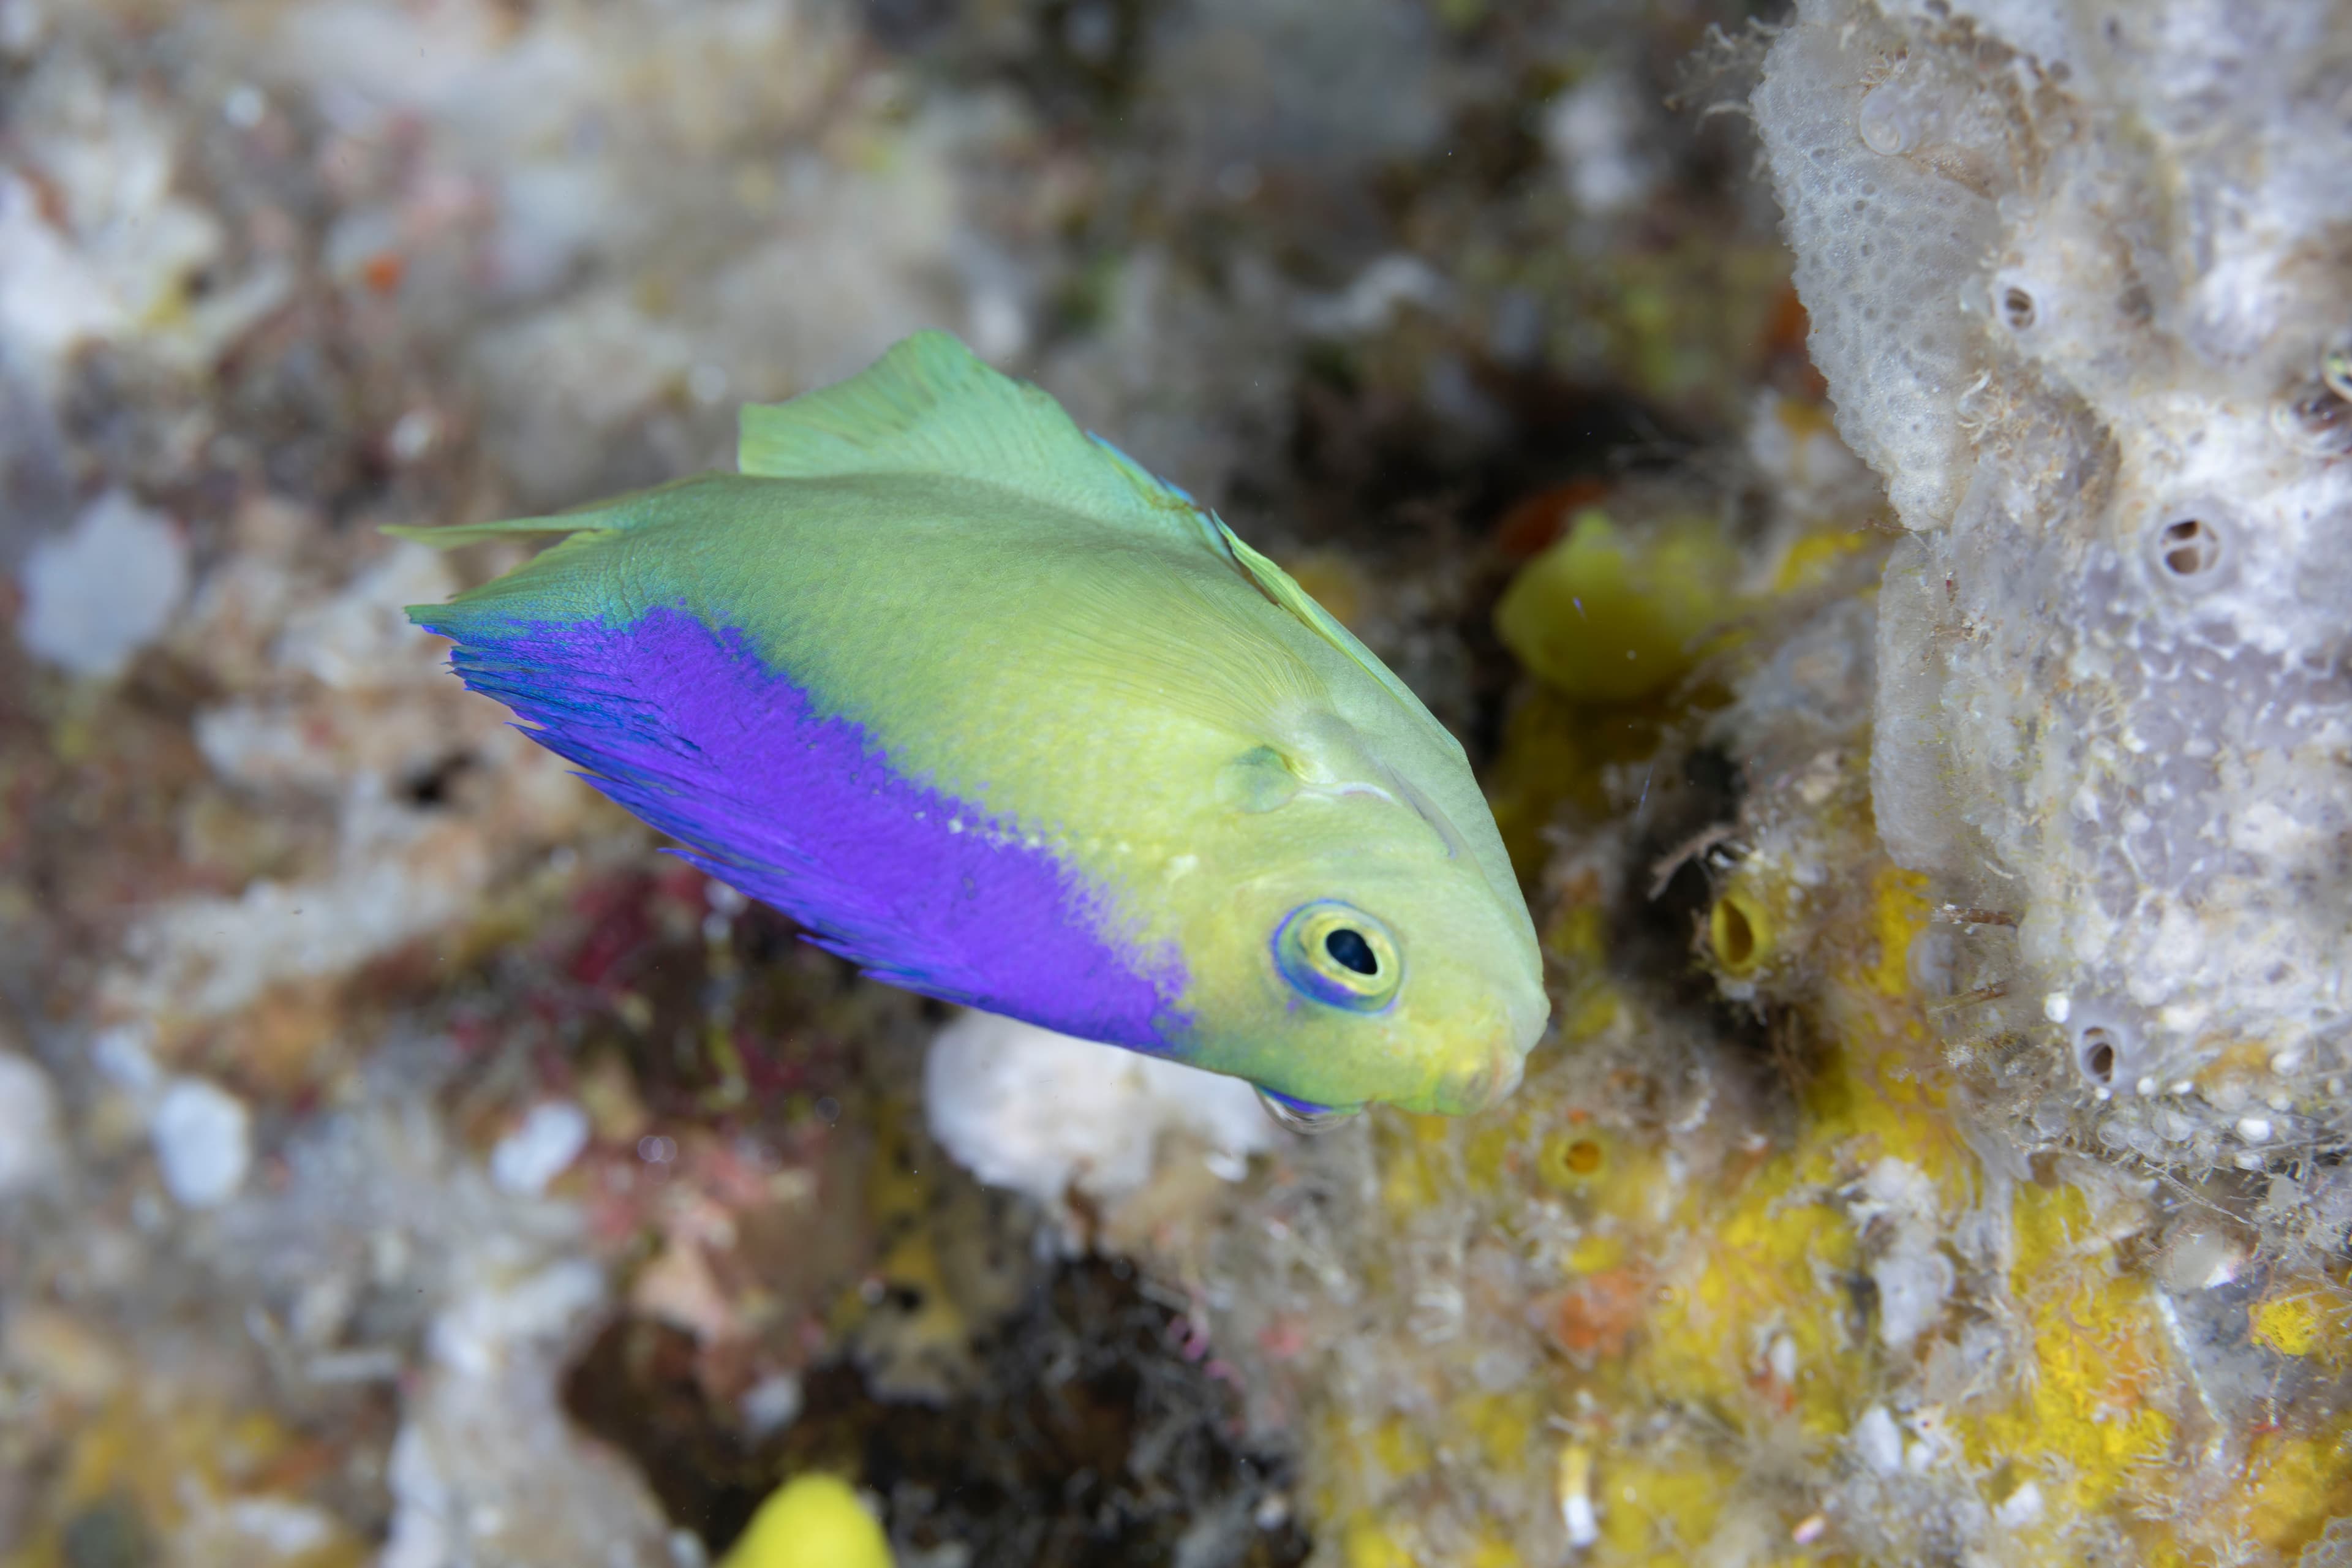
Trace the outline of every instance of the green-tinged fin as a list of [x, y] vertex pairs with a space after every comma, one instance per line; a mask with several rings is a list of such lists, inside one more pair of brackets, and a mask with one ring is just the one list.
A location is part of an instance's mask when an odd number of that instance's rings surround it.
[[1159, 480], [1109, 445], [1082, 431], [1050, 395], [989, 368], [950, 333], [926, 330], [898, 343], [866, 372], [781, 405], [748, 405], [741, 410], [738, 463], [743, 474], [784, 479], [913, 476], [992, 485], [1057, 509], [1218, 549], [1202, 511], [1181, 490]]
[[1271, 559], [1253, 548], [1217, 519], [1216, 524], [1227, 551], [1267, 596], [1349, 658], [1385, 689], [1412, 715], [1456, 755], [1463, 755], [1459, 743], [1418, 698], [1387, 666]]

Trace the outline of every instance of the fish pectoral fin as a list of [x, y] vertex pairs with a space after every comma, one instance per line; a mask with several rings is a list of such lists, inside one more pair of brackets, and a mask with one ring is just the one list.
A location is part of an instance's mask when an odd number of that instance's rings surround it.
[[1360, 1113], [1362, 1106], [1329, 1107], [1302, 1100], [1270, 1089], [1262, 1085], [1253, 1085], [1270, 1118], [1286, 1130], [1310, 1136], [1323, 1132]]
[[845, 381], [778, 405], [747, 405], [740, 415], [739, 467], [745, 475], [803, 479], [885, 476], [953, 481], [1012, 491], [1030, 500], [1223, 556], [1214, 525], [1184, 491], [1156, 478], [1108, 443], [1085, 433], [1047, 393], [993, 370], [948, 332], [925, 330], [898, 342], [870, 368]]

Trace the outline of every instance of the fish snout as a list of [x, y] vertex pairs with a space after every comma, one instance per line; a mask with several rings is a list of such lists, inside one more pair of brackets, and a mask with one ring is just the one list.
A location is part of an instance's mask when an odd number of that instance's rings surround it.
[[1481, 1012], [1465, 1031], [1461, 1055], [1441, 1076], [1432, 1102], [1444, 1114], [1469, 1116], [1490, 1109], [1511, 1095], [1522, 1080], [1526, 1058], [1543, 1035], [1549, 1020], [1550, 1002], [1539, 984], [1517, 986], [1496, 985], [1487, 995]]

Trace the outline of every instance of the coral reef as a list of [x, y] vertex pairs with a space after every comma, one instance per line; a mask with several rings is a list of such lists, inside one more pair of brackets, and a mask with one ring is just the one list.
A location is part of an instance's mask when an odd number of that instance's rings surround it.
[[[830, 0], [0, 2], [0, 1561], [11, 1568], [702, 1562], [772, 1560], [750, 1523], [796, 1477], [846, 1479], [906, 1568], [1252, 1564], [2341, 1564], [2352, 1498], [2342, 1092], [2344, 571], [2327, 531], [2347, 515], [2346, 37], [2342, 5], [1809, 0], [1763, 31], [1736, 5]], [[1301, 1141], [1213, 1084], [876, 987], [674, 858], [458, 686], [399, 613], [510, 564], [500, 545], [439, 558], [374, 531], [566, 505], [720, 458], [736, 402], [822, 384], [917, 325], [946, 325], [1221, 509], [1412, 683], [1477, 762], [1541, 931], [1559, 1030], [1496, 1113], [1458, 1122], [1379, 1113]]]
[[[1519, 706], [1496, 774], [1554, 780], [1542, 882], [1566, 1040], [1508, 1113], [1475, 1125], [1397, 1121], [1298, 1155], [1211, 1249], [1210, 1290], [1258, 1368], [1256, 1417], [1307, 1432], [1307, 1482], [1330, 1563], [2324, 1563], [2352, 1496], [2347, 1384], [2329, 1341], [2347, 1307], [2337, 1127], [2342, 581], [2312, 553], [2345, 510], [2331, 344], [2347, 310], [2341, 190], [2315, 172], [2344, 151], [2345, 19], [2325, 7], [2161, 7], [2131, 14], [1808, 3], [1769, 42], [1753, 102], [1838, 429], [1882, 476], [1906, 536], [1888, 555], [1864, 543], [1875, 501], [1832, 457], [1805, 483], [1773, 401], [1748, 442], [1769, 509], [1759, 531], [1704, 531], [1698, 566], [1676, 506], [1625, 495], [1621, 517], [1561, 503], [1563, 536], [1504, 595], [1499, 631], [1549, 689]], [[1712, 1008], [1675, 981], [1683, 941], [1712, 978]], [[1586, 737], [1622, 726], [1646, 739], [1613, 756]]]

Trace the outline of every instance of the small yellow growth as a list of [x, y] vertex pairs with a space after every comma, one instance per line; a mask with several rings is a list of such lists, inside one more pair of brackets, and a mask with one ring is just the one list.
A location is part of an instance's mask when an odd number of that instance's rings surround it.
[[770, 1496], [761, 1505], [743, 1534], [721, 1561], [720, 1568], [892, 1568], [892, 1559], [883, 1530], [854, 1489], [845, 1481], [830, 1475], [812, 1474], [794, 1478]]
[[1482, 1537], [1472, 1545], [1466, 1556], [1463, 1558], [1464, 1568], [1522, 1568], [1522, 1561], [1516, 1549], [1507, 1543], [1491, 1537]]
[[1542, 943], [1545, 950], [1567, 966], [1581, 971], [1599, 971], [1605, 966], [1608, 955], [1609, 910], [1596, 898], [1565, 903], [1545, 927]]
[[631, 1068], [619, 1051], [606, 1050], [595, 1056], [575, 1079], [574, 1097], [587, 1112], [598, 1138], [614, 1144], [633, 1144], [651, 1127], [651, 1117], [639, 1095]]
[[[18, 1550], [0, 1556], [8, 1568], [62, 1568], [72, 1561], [66, 1550], [65, 1526], [83, 1510], [112, 1500], [131, 1509], [150, 1536], [168, 1540], [192, 1518], [242, 1502], [311, 1508], [304, 1497], [281, 1491], [283, 1475], [302, 1473], [321, 1452], [266, 1412], [236, 1410], [198, 1400], [167, 1401], [118, 1399], [76, 1434], [60, 1468], [46, 1486], [47, 1517], [33, 1516]], [[325, 1510], [314, 1510], [321, 1537], [314, 1543], [274, 1559], [273, 1568], [357, 1568], [367, 1560], [367, 1548]]]
[[1414, 1568], [1412, 1554], [1376, 1521], [1359, 1519], [1346, 1526], [1343, 1549], [1347, 1568]]
[[[877, 1139], [864, 1175], [867, 1225], [877, 1250], [868, 1279], [878, 1279], [898, 1300], [918, 1302], [911, 1310], [877, 1312], [863, 1281], [845, 1281], [828, 1314], [829, 1326], [836, 1337], [859, 1340], [872, 1373], [908, 1395], [944, 1397], [945, 1384], [969, 1368], [973, 1326], [964, 1310], [971, 1295], [950, 1288], [940, 1243], [950, 1235], [935, 1214], [940, 1200], [934, 1159], [925, 1157], [897, 1107], [886, 1104], [877, 1108]], [[912, 1381], [897, 1382], [900, 1372]]]
[[[1908, 980], [1907, 947], [1933, 914], [1920, 878], [1883, 864], [1874, 877], [1866, 928], [1874, 940], [1861, 954], [1862, 963], [1843, 965], [1822, 1004], [1823, 1022], [1840, 1041], [1803, 1089], [1809, 1129], [1803, 1146], [1825, 1152], [1837, 1150], [1861, 1164], [1885, 1154], [1904, 1159], [1932, 1177], [1947, 1204], [1972, 1203], [1978, 1163], [1943, 1111], [1949, 1100], [1949, 1074], [1931, 1047]], [[1825, 1181], [1833, 1175], [1830, 1161], [1811, 1165], [1807, 1178]]]
[[[2270, 1059], [2276, 1047], [2271, 1043], [2258, 1040], [2239, 1040], [2217, 1050], [2192, 1077], [2200, 1087], [2218, 1088], [2234, 1079], [2249, 1087], [2268, 1074]], [[2213, 1048], [2215, 1041], [2200, 1041], [2200, 1053]]]
[[1597, 815], [1607, 809], [1600, 766], [1608, 758], [1595, 755], [1590, 721], [1570, 700], [1543, 686], [1529, 689], [1507, 715], [1500, 748], [1485, 781], [1490, 806], [1517, 874], [1530, 885], [1538, 878], [1553, 849], [1542, 834], [1563, 805], [1572, 805], [1584, 813]]
[[1610, 917], [1597, 885], [1566, 892], [1542, 933], [1541, 944], [1555, 976], [1556, 1016], [1563, 1042], [1575, 1043], [1599, 1037], [1615, 1022], [1622, 1008], [1622, 1002], [1608, 973]]
[[[1789, 1410], [1810, 1435], [1835, 1434], [1847, 1425], [1849, 1399], [1843, 1383], [1864, 1372], [1848, 1342], [1841, 1300], [1824, 1284], [1855, 1267], [1857, 1244], [1852, 1225], [1840, 1210], [1822, 1202], [1801, 1174], [1815, 1156], [1801, 1149], [1772, 1159], [1717, 1211], [1712, 1242], [1690, 1267], [1677, 1271], [1648, 1319], [1639, 1370], [1643, 1381], [1661, 1396], [1703, 1403], [1721, 1412], [1748, 1412], [1760, 1423]], [[1788, 1335], [1808, 1373], [1794, 1390], [1766, 1390], [1753, 1381], [1758, 1331], [1769, 1327]]]
[[1621, 1142], [1589, 1131], [1572, 1133], [1561, 1159], [1571, 1174], [1591, 1156], [1577, 1147], [1586, 1142], [1600, 1150], [1600, 1162], [1585, 1179], [1584, 1195], [1592, 1214], [1613, 1216], [1632, 1226], [1647, 1227], [1664, 1224], [1688, 1196], [1688, 1188], [1677, 1181], [1661, 1147]]
[[1400, 1114], [1384, 1119], [1377, 1125], [1381, 1137], [1382, 1200], [1393, 1215], [1402, 1218], [1435, 1204], [1444, 1184], [1438, 1163], [1446, 1159], [1449, 1119], [1433, 1115]]
[[[1829, 1195], [1856, 1172], [1891, 1155], [1911, 1164], [1932, 1179], [1944, 1203], [1956, 1208], [1974, 1201], [1978, 1164], [1938, 1109], [1946, 1096], [1931, 1058], [1925, 1063], [1905, 1045], [1916, 1013], [1870, 999], [1827, 1008], [1825, 1038], [1801, 1087], [1802, 1112], [1797, 1142], [1763, 1161], [1732, 1190], [1705, 1194], [1708, 1246], [1670, 1268], [1633, 1368], [1640, 1382], [1664, 1397], [1702, 1402], [1748, 1426], [1789, 1417], [1806, 1436], [1827, 1438], [1845, 1431], [1866, 1399], [1871, 1369], [1834, 1281], [1858, 1268], [1859, 1242], [1853, 1223]], [[1865, 920], [1897, 957], [1930, 912], [1914, 879], [1891, 870], [1878, 878]], [[1760, 1373], [1758, 1345], [1783, 1334], [1793, 1346], [1801, 1373], [1793, 1389]]]
[[1510, 1119], [1497, 1118], [1469, 1135], [1462, 1152], [1465, 1179], [1471, 1191], [1483, 1195], [1501, 1191], [1517, 1131]]
[[2237, 1489], [2231, 1501], [2228, 1529], [2249, 1535], [2282, 1555], [2293, 1554], [2323, 1531], [2330, 1520], [2352, 1511], [2352, 1432], [2341, 1418], [2330, 1430], [2305, 1437], [2273, 1432], [2259, 1437], [2250, 1446], [2244, 1467], [2249, 1484]]
[[[1840, 560], [1877, 544], [1879, 536], [1857, 531], [1839, 532], [1818, 532], [1802, 535], [1792, 543], [1775, 570], [1770, 590], [1778, 596], [1824, 583]], [[1833, 435], [1833, 426], [1817, 408], [1792, 400], [1781, 400], [1782, 419], [1800, 437], [1819, 433]]]
[[1722, 641], [1721, 629], [1741, 608], [1737, 585], [1741, 561], [1713, 518], [1672, 519], [1637, 535], [1626, 535], [1598, 508], [1578, 512], [1563, 537], [1519, 572], [1498, 603], [1495, 622], [1500, 637], [1523, 664], [1561, 694], [1583, 701], [1622, 702], [1650, 695], [1672, 683]]
[[1623, 1011], [1620, 995], [1613, 987], [1604, 984], [1589, 988], [1582, 995], [1562, 1004], [1557, 1016], [1563, 1043], [1579, 1044], [1597, 1038], [1614, 1026]]
[[1385, 1162], [1381, 1188], [1382, 1202], [1393, 1215], [1402, 1218], [1426, 1208], [1436, 1201], [1436, 1190], [1419, 1159], [1406, 1153]]
[[2092, 1512], [2145, 1489], [2147, 1470], [2168, 1455], [2177, 1426], [2158, 1402], [2168, 1384], [2169, 1355], [2145, 1283], [2116, 1273], [2108, 1244], [2092, 1234], [2088, 1201], [2071, 1184], [2047, 1188], [2028, 1184], [2019, 1187], [2011, 1208], [2016, 1253], [2011, 1285], [2030, 1317], [2035, 1367], [2027, 1390], [2007, 1408], [1989, 1413], [1970, 1425], [1969, 1448], [1980, 1464], [2004, 1458], [2056, 1473], [2049, 1489], [2062, 1515]]
[[2068, 1264], [2079, 1252], [2102, 1248], [2105, 1245], [2089, 1235], [2092, 1224], [2088, 1200], [2081, 1189], [2069, 1183], [2049, 1187], [2020, 1186], [2012, 1205], [2014, 1259], [2011, 1271], [2011, 1289], [2021, 1297], [2031, 1291], [2038, 1276]]
[[1708, 912], [1709, 944], [1717, 964], [1727, 975], [1738, 979], [1754, 974], [1771, 961], [1777, 947], [1777, 924], [1765, 900], [1754, 890], [1737, 885], [1725, 889]]
[[1424, 1437], [1405, 1416], [1391, 1415], [1374, 1432], [1371, 1444], [1372, 1455], [1392, 1479], [1409, 1479], [1428, 1468], [1433, 1458]]
[[1605, 1147], [1597, 1136], [1591, 1133], [1566, 1132], [1549, 1137], [1539, 1148], [1537, 1160], [1537, 1174], [1545, 1184], [1561, 1193], [1580, 1190], [1601, 1173], [1606, 1162]]
[[1627, 1248], [1622, 1237], [1613, 1233], [1594, 1231], [1587, 1233], [1571, 1250], [1565, 1260], [1569, 1268], [1579, 1274], [1594, 1274], [1616, 1268], [1626, 1260]]
[[1709, 1455], [1685, 1449], [1656, 1460], [1601, 1456], [1593, 1478], [1593, 1499], [1598, 1511], [1604, 1563], [1639, 1563], [1659, 1568], [1687, 1563], [1714, 1533], [1725, 1500], [1733, 1494], [1738, 1476], [1737, 1468]]
[[2248, 1313], [2251, 1338], [2286, 1356], [2304, 1357], [2316, 1353], [2330, 1361], [2346, 1315], [2341, 1297], [2323, 1287], [2308, 1286], [2284, 1290], [2253, 1305]]
[[1497, 1470], [1517, 1469], [1533, 1445], [1541, 1411], [1536, 1395], [1528, 1390], [1474, 1394], [1458, 1399], [1453, 1406], [1451, 1426], [1477, 1439], [1487, 1465]]
[[1890, 999], [1910, 999], [1913, 994], [1907, 960], [1911, 942], [1931, 920], [1934, 907], [1926, 895], [1927, 878], [1886, 864], [1881, 866], [1874, 877], [1872, 933], [1875, 940], [1875, 957], [1863, 975], [1867, 985]]

